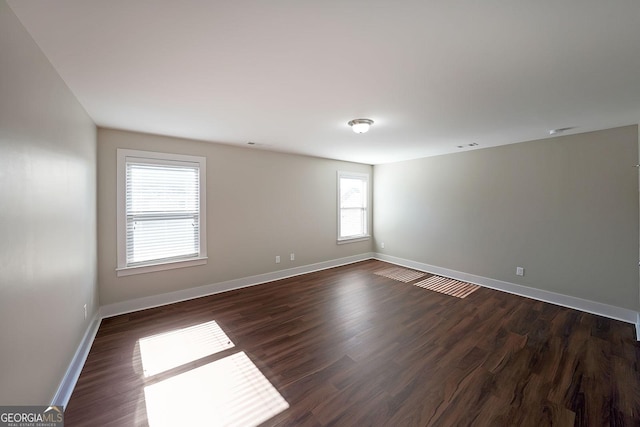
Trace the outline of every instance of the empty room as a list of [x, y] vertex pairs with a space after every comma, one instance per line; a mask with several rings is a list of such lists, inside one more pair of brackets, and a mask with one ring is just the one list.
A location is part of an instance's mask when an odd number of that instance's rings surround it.
[[632, 0], [543, 2], [461, 1], [230, 2], [189, 0], [0, 0], [0, 426], [609, 426], [640, 426], [640, 132], [640, 2]]

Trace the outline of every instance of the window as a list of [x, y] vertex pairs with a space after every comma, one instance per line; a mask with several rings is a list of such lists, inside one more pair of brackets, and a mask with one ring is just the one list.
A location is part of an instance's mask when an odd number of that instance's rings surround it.
[[200, 157], [118, 149], [117, 192], [118, 276], [127, 275], [202, 264], [206, 264], [206, 235], [205, 188], [206, 158]]
[[361, 240], [369, 238], [368, 229], [368, 210], [367, 206], [368, 190], [368, 174], [364, 174], [343, 172], [338, 172], [338, 243], [344, 243], [348, 241], [352, 241]]

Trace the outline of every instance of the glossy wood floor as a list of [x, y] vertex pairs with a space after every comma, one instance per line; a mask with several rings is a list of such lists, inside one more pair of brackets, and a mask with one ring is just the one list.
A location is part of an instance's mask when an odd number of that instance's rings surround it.
[[[635, 338], [632, 325], [484, 288], [461, 300], [373, 274], [390, 265], [377, 261], [364, 262], [104, 320], [65, 413], [66, 426], [147, 425], [150, 418], [154, 425], [164, 425], [161, 417], [150, 417], [149, 386], [166, 383], [167, 389], [185, 398], [182, 404], [159, 404], [165, 411], [191, 413], [189, 390], [179, 390], [179, 383], [170, 381], [194, 371], [208, 390], [219, 382], [215, 376], [207, 378], [202, 369], [243, 352], [290, 407], [265, 420], [263, 425], [284, 426], [548, 426], [640, 426], [640, 347]], [[178, 330], [215, 321], [235, 346], [203, 356], [150, 377], [144, 377], [140, 353], [140, 340], [165, 332]], [[235, 405], [233, 411], [251, 411], [256, 398]], [[197, 425], [226, 419], [215, 415]], [[251, 425], [246, 419], [238, 425]]]

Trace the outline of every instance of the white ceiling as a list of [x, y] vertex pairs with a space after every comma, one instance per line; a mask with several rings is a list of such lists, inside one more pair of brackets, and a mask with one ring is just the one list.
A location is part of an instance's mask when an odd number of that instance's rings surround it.
[[[375, 164], [461, 151], [457, 146], [473, 149], [548, 137], [548, 129], [574, 126], [573, 133], [638, 123], [640, 116], [640, 1], [636, 0], [451, 0], [383, 1], [379, 0], [319, 1], [289, 0], [261, 1], [151, 0], [8, 0], [10, 6], [98, 126], [161, 134], [245, 146], [249, 140], [263, 145], [259, 148]], [[355, 135], [346, 124], [352, 118], [370, 118], [376, 122], [367, 134]]]

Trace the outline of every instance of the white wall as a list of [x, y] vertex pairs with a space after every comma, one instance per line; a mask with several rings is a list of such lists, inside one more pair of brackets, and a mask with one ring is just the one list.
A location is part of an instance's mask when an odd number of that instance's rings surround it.
[[[1, 0], [0, 8], [0, 404], [49, 404], [97, 307], [96, 222], [96, 129], [92, 122], [5, 2]], [[88, 304], [88, 320], [84, 319], [83, 304]]]
[[[239, 147], [168, 137], [101, 128], [98, 131], [98, 222], [100, 299], [102, 306], [128, 300], [182, 290], [370, 252], [372, 241], [336, 245], [337, 204], [336, 183], [338, 170], [371, 173], [372, 167], [367, 165], [265, 151], [259, 149]], [[116, 277], [116, 148], [124, 148], [171, 153], [204, 156], [207, 160], [207, 240], [209, 261], [206, 265], [121, 277]], [[280, 255], [282, 262], [275, 264], [275, 255]], [[295, 252], [295, 261], [288, 260], [291, 252]]]
[[[638, 266], [638, 170], [632, 167], [638, 160], [638, 126], [613, 129], [516, 144], [378, 166], [374, 167], [374, 199], [376, 252], [440, 267], [562, 294], [633, 310], [639, 309]], [[516, 266], [525, 266], [525, 277], [515, 276]]]

